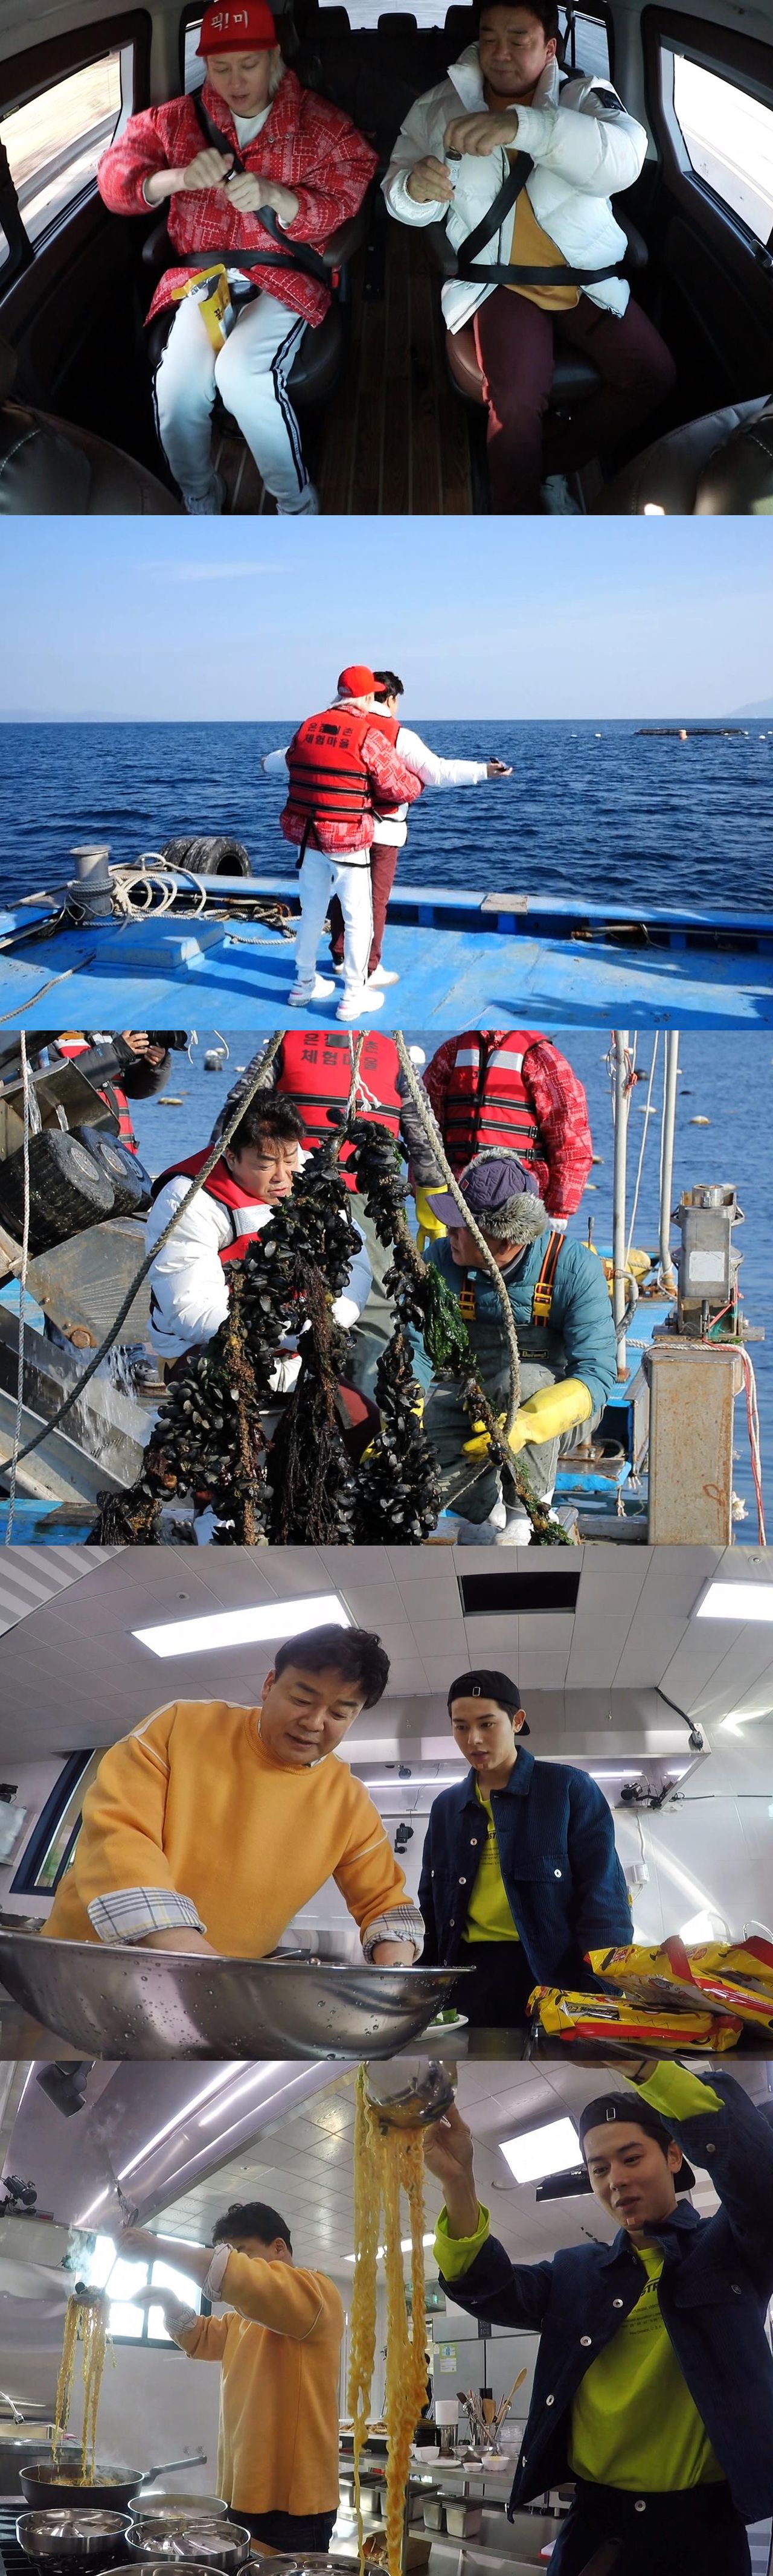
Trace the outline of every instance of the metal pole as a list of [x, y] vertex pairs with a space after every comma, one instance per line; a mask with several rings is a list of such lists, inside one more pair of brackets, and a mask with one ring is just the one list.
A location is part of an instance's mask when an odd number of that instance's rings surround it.
[[[614, 1060], [614, 1153], [613, 1176], [613, 1310], [616, 1327], [622, 1323], [627, 1301], [626, 1270], [627, 1215], [626, 1202], [627, 1142], [630, 1093], [627, 1087], [629, 1064], [629, 1032], [624, 1030], [613, 1032]], [[623, 1379], [627, 1373], [625, 1336], [618, 1340], [617, 1353], [618, 1378]]]
[[668, 1294], [675, 1295], [677, 1284], [671, 1256], [670, 1239], [671, 1206], [673, 1191], [673, 1168], [679, 1046], [679, 1032], [669, 1030], [665, 1035], [665, 1069], [661, 1158], [659, 1237], [661, 1277], [663, 1286]]

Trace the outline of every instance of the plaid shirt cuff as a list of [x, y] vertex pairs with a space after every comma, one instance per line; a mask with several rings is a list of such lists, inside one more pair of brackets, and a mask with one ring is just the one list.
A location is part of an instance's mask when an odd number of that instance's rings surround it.
[[181, 1929], [196, 1929], [203, 1933], [205, 1928], [192, 1900], [172, 1890], [162, 1889], [131, 1888], [117, 1891], [95, 1899], [88, 1907], [89, 1919], [100, 1940], [109, 1943], [138, 1943], [154, 1932]]
[[173, 2340], [177, 2340], [182, 2334], [187, 2332], [198, 2323], [198, 2316], [196, 2311], [183, 2305], [173, 2308], [168, 2308], [166, 2312], [166, 2322], [167, 2330]]
[[374, 1947], [384, 1941], [413, 1941], [414, 1959], [422, 1947], [425, 1929], [423, 1919], [417, 1907], [409, 1902], [391, 1909], [368, 1926], [362, 1937], [362, 1946], [366, 1960], [370, 1962]]
[[213, 2300], [218, 2300], [221, 2295], [222, 2284], [230, 2255], [231, 2249], [227, 2244], [219, 2246], [215, 2249], [207, 2276], [203, 2286], [203, 2294]]

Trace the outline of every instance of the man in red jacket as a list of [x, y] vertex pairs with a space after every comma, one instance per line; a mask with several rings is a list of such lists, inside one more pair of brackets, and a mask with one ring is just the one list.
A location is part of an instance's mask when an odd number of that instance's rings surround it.
[[[360, 208], [377, 158], [346, 116], [321, 96], [302, 89], [294, 73], [283, 65], [268, 0], [219, 1], [204, 11], [198, 51], [207, 64], [203, 90], [133, 116], [100, 161], [97, 177], [103, 200], [117, 214], [140, 214], [164, 208], [177, 260], [161, 279], [147, 319], [168, 307], [172, 325], [156, 372], [154, 389], [158, 437], [189, 514], [218, 514], [226, 496], [212, 465], [210, 423], [216, 390], [235, 416], [279, 514], [317, 513], [318, 501], [304, 464], [299, 430], [287, 384], [305, 329], [322, 321], [331, 301], [330, 286], [303, 261], [303, 249], [318, 255], [332, 234]], [[266, 259], [240, 267], [239, 254], [264, 249]]]
[[335, 992], [335, 982], [316, 973], [316, 955], [330, 897], [337, 893], [345, 921], [344, 991], [336, 1016], [351, 1025], [384, 1006], [384, 992], [369, 983], [368, 970], [373, 928], [370, 852], [376, 813], [380, 807], [412, 804], [422, 792], [421, 780], [403, 762], [378, 721], [375, 674], [368, 666], [349, 665], [341, 672], [332, 704], [300, 725], [284, 756], [289, 776], [288, 798], [280, 820], [284, 837], [300, 848], [301, 919], [296, 941], [296, 978], [288, 999], [297, 1006], [320, 1002]]
[[[468, 1030], [445, 1041], [431, 1059], [422, 1079], [456, 1178], [480, 1151], [499, 1147], [518, 1156], [533, 1173], [553, 1231], [562, 1231], [579, 1206], [594, 1156], [585, 1088], [551, 1039], [534, 1030]], [[440, 1176], [428, 1142], [410, 1102], [404, 1102], [404, 1126], [410, 1137], [418, 1220], [426, 1234], [443, 1233], [433, 1209], [432, 1194], [440, 1185]]]

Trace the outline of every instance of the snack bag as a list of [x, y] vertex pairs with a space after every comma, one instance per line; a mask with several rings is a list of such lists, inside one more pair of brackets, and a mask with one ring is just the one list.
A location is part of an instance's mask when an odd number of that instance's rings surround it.
[[[695, 2009], [700, 1997], [710, 2011], [739, 2015], [744, 2024], [773, 2034], [773, 1947], [762, 1940], [753, 1945], [703, 1944], [686, 1947], [678, 1936], [672, 1936], [659, 1947], [630, 1946], [620, 1949], [586, 1954], [599, 1983], [633, 2002], [656, 2005], [666, 1998], [677, 2009]], [[752, 1973], [746, 1972], [743, 1963], [748, 1960]]]
[[680, 1938], [673, 1936], [661, 1944], [652, 1947], [634, 1944], [602, 1951], [595, 1950], [586, 1954], [587, 1962], [600, 1983], [611, 1991], [623, 1995], [630, 2001], [655, 2006], [666, 2000], [677, 2010], [684, 2003], [689, 2008], [697, 2004], [698, 1992], [692, 1973], [689, 1954]]
[[709, 1943], [690, 1947], [690, 1958], [702, 1975], [716, 1971], [723, 1977], [738, 1977], [746, 1987], [755, 1988], [773, 2001], [773, 1943], [756, 1936], [740, 1943]]
[[585, 1995], [537, 1985], [530, 1996], [528, 2009], [540, 2033], [547, 2037], [556, 2037], [571, 2045], [601, 2044], [606, 2054], [626, 2054], [633, 2050], [666, 2056], [683, 2054], [691, 2047], [710, 2055], [733, 2048], [743, 2033], [740, 2019], [720, 2016], [717, 2011], [677, 2009], [674, 2013], [632, 2005], [611, 1996]]

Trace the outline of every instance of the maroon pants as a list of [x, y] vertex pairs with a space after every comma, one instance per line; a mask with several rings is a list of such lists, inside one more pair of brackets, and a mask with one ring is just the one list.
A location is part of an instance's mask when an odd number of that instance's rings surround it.
[[[401, 849], [386, 843], [373, 843], [370, 855], [373, 922], [373, 935], [367, 971], [372, 974], [380, 962], [387, 915], [388, 900], [392, 889]], [[331, 937], [331, 954], [335, 963], [342, 963], [344, 954], [344, 926], [343, 915], [338, 898], [333, 896], [329, 909]]]
[[631, 298], [623, 316], [613, 315], [581, 294], [576, 308], [560, 313], [560, 336], [595, 362], [602, 380], [597, 391], [579, 403], [572, 419], [544, 423], [554, 370], [554, 316], [506, 287], [499, 287], [483, 302], [475, 316], [476, 348], [485, 379], [488, 410], [488, 458], [492, 511], [509, 514], [539, 514], [541, 483], [549, 473], [565, 474], [580, 468], [631, 433], [660, 404], [676, 382], [676, 368], [664, 341], [639, 306]]

